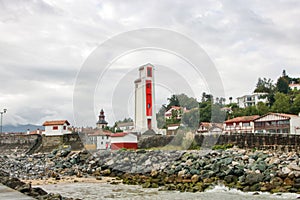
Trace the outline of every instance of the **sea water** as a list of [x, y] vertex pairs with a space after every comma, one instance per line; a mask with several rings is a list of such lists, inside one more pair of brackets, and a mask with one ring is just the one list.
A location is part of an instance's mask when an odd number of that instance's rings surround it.
[[191, 192], [167, 191], [160, 191], [156, 188], [142, 188], [141, 186], [131, 185], [126, 185], [122, 184], [114, 185], [107, 183], [62, 183], [64, 184], [47, 185], [43, 185], [37, 186], [42, 188], [48, 192], [55, 193], [59, 193], [63, 196], [68, 197], [79, 198], [87, 200], [116, 199], [137, 200], [141, 199], [146, 200], [160, 199], [160, 200], [164, 199], [179, 200], [183, 199], [218, 200], [254, 200], [252, 199], [264, 200], [297, 199], [300, 195], [291, 193], [274, 194], [258, 192], [259, 193], [249, 192], [246, 193], [235, 189], [229, 189], [223, 186], [216, 186], [212, 189], [204, 192], [189, 193]]

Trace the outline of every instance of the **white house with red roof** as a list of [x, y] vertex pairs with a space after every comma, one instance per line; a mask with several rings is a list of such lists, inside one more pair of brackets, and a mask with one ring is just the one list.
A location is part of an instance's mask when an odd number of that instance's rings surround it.
[[111, 149], [113, 150], [122, 149], [120, 148], [132, 149], [136, 149], [138, 148], [138, 144], [137, 137], [135, 134], [131, 133], [128, 133], [123, 132], [119, 133], [111, 134]]
[[106, 130], [102, 130], [96, 129], [97, 130], [93, 130], [88, 133], [87, 136], [88, 141], [86, 141], [87, 147], [89, 147], [89, 150], [103, 150], [110, 149], [111, 137], [110, 138], [111, 132]]
[[300, 90], [300, 84], [296, 83], [292, 83], [288, 85], [290, 86], [289, 87], [293, 90]]
[[176, 117], [176, 119], [181, 119], [183, 113], [187, 111], [186, 108], [183, 108], [179, 106], [172, 106], [170, 109], [165, 112], [165, 119], [171, 119], [174, 114]]
[[225, 121], [223, 125], [223, 129], [224, 133], [254, 133], [254, 120], [260, 117], [258, 116], [260, 115], [255, 115], [251, 116], [244, 116], [238, 117]]
[[45, 121], [43, 124], [44, 128], [45, 126], [45, 131], [41, 133], [47, 136], [57, 136], [66, 134], [70, 134], [71, 132], [68, 128], [70, 124], [67, 120], [55, 120], [51, 121]]
[[298, 115], [287, 114], [281, 113], [269, 113], [267, 114], [262, 116], [254, 120], [255, 132], [258, 133], [283, 133], [300, 134], [300, 116]]

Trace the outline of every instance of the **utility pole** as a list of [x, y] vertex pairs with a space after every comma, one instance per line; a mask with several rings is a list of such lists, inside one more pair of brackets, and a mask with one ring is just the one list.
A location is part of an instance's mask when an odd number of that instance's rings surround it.
[[1, 121], [0, 125], [1, 129], [0, 128], [0, 133], [2, 136], [2, 128], [3, 128], [2, 124], [3, 118], [3, 114], [7, 112], [7, 109], [3, 109], [3, 111], [0, 111], [1, 117]]

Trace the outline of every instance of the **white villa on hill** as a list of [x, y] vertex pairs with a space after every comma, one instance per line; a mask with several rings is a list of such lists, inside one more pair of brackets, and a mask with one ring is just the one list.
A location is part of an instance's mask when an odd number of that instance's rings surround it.
[[245, 108], [249, 106], [252, 106], [257, 105], [258, 101], [259, 102], [267, 103], [268, 102], [267, 97], [267, 93], [254, 93], [250, 95], [245, 95], [241, 97], [238, 97], [237, 99], [237, 103], [240, 108]]

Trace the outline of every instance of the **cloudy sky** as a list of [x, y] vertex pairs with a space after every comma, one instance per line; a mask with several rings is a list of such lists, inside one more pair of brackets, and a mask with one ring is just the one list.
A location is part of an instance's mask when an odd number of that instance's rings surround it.
[[[179, 56], [166, 51], [141, 49], [129, 52], [111, 61], [110, 69], [103, 76], [99, 75], [94, 91], [93, 108], [94, 118], [89, 116], [88, 120], [83, 122], [74, 120], [74, 114], [83, 113], [88, 108], [74, 109], [74, 89], [83, 66], [100, 45], [106, 41], [128, 31], [146, 28], [157, 28], [176, 32], [189, 38], [195, 42], [203, 49], [214, 65], [222, 82], [225, 97], [237, 97], [252, 92], [259, 77], [267, 77], [276, 80], [284, 68], [291, 77], [299, 77], [300, 56], [300, 0], [236, 1], [227, 0], [221, 1], [176, 1], [172, 0], [154, 1], [107, 1], [85, 0], [80, 1], [60, 0], [0, 0], [0, 109], [7, 107], [8, 111], [4, 118], [4, 124], [40, 124], [44, 121], [54, 119], [67, 119], [74, 125], [94, 125], [99, 109], [102, 108], [106, 111], [107, 119], [111, 124], [115, 120], [128, 116], [133, 117], [133, 81], [138, 75], [136, 70], [139, 66], [150, 62], [157, 65], [156, 72], [158, 83], [156, 94], [158, 106], [164, 103], [166, 97], [173, 93], [182, 92], [190, 94], [196, 98], [200, 98], [202, 92], [210, 91], [203, 76], [194, 77], [190, 65]], [[175, 86], [179, 81], [183, 87]], [[122, 98], [122, 92], [128, 96]], [[125, 108], [126, 111], [118, 112]]]

